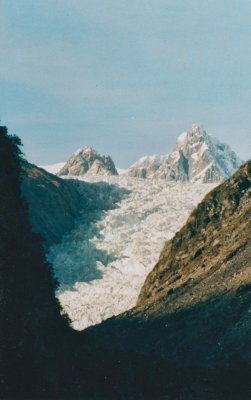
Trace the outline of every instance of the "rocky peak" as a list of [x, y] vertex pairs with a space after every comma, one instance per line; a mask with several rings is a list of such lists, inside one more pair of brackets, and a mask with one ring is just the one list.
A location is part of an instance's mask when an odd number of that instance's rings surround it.
[[76, 156], [81, 155], [86, 155], [97, 154], [97, 153], [92, 147], [88, 146], [83, 146], [85, 147], [82, 147], [77, 150], [76, 150], [75, 154]]
[[110, 156], [106, 156], [98, 154], [92, 147], [86, 146], [77, 150], [70, 158], [66, 163], [62, 169], [58, 173], [58, 175], [63, 176], [67, 175], [78, 176], [109, 175], [118, 175], [116, 168], [113, 161]]
[[200, 125], [193, 124], [189, 130], [184, 132], [180, 134], [177, 140], [174, 150], [179, 150], [183, 149], [185, 145], [189, 145], [191, 146], [198, 143], [205, 141], [208, 135], [207, 134]]
[[188, 161], [189, 169], [189, 180], [192, 181], [215, 182], [221, 181], [231, 176], [240, 165], [241, 162], [236, 155], [230, 148], [228, 145], [220, 142], [216, 139], [211, 137], [201, 126], [194, 124], [188, 131], [179, 136], [175, 146], [174, 152], [180, 151]]
[[178, 138], [174, 147], [173, 151], [169, 154], [162, 156], [145, 157], [128, 169], [128, 176], [137, 176], [149, 178], [157, 178], [178, 181], [188, 181], [192, 182], [199, 181], [204, 183], [213, 182], [220, 182], [232, 175], [241, 164], [241, 162], [236, 155], [227, 144], [221, 143], [206, 133], [202, 126], [193, 124], [191, 128], [181, 134]]

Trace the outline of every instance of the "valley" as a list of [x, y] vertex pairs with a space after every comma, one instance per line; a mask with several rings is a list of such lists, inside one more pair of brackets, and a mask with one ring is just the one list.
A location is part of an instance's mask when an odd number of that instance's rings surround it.
[[1, 36], [0, 190], [0, 400], [251, 400], [251, 162], [250, 107], [251, 93], [250, 64], [250, 2], [148, 1], [64, 1], [0, 0]]
[[[126, 176], [58, 177], [25, 161], [19, 148], [21, 143], [18, 137], [7, 135], [7, 127], [0, 128], [1, 175], [1, 304], [0, 393], [7, 399], [116, 399], [229, 400], [250, 399], [250, 287], [250, 205], [251, 173], [250, 162], [243, 164], [234, 175], [220, 185], [197, 182], [181, 182], [153, 179], [140, 179]], [[58, 278], [59, 284], [55, 281], [53, 275]]]
[[[107, 204], [96, 210], [84, 210], [74, 229], [65, 235], [61, 243], [51, 246], [48, 253], [48, 259], [53, 266], [55, 274], [60, 284], [57, 295], [63, 308], [69, 316], [75, 329], [81, 330], [127, 310], [135, 305], [141, 288], [147, 275], [153, 268], [166, 241], [172, 238], [185, 222], [190, 213], [199, 202], [216, 184], [168, 182], [161, 180], [147, 180], [122, 176], [115, 176], [105, 177], [98, 176], [90, 178], [78, 178], [75, 183], [83, 197], [86, 196], [86, 186], [80, 183], [88, 182], [94, 184], [101, 182], [109, 184], [125, 192], [120, 202], [115, 203], [109, 194], [106, 199]], [[106, 192], [109, 186], [104, 188]], [[114, 203], [112, 208], [110, 202]], [[100, 196], [105, 195], [100, 192]]]

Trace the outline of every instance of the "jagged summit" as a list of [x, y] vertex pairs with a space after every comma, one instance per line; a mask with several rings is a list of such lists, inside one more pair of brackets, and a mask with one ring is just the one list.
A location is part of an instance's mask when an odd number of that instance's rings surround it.
[[85, 146], [77, 150], [60, 170], [58, 173], [59, 176], [64, 176], [66, 175], [79, 176], [110, 175], [118, 175], [116, 168], [113, 161], [110, 156], [99, 155], [96, 150], [89, 146]]
[[184, 132], [179, 135], [176, 142], [174, 149], [174, 150], [178, 150], [183, 148], [185, 144], [189, 143], [191, 145], [197, 142], [203, 142], [208, 135], [204, 130], [202, 126], [196, 124], [192, 124], [191, 128]]
[[130, 167], [127, 173], [129, 176], [145, 178], [157, 178], [178, 181], [189, 181], [191, 182], [200, 181], [204, 183], [213, 182], [220, 182], [232, 175], [241, 164], [241, 162], [236, 155], [227, 144], [224, 144], [213, 138], [199, 125], [193, 124], [191, 128], [184, 132], [178, 137], [175, 145], [173, 151], [169, 154], [162, 156], [150, 156], [144, 157]]
[[75, 155], [84, 154], [98, 153], [90, 146], [85, 146], [83, 147], [82, 147], [77, 150], [76, 149]]

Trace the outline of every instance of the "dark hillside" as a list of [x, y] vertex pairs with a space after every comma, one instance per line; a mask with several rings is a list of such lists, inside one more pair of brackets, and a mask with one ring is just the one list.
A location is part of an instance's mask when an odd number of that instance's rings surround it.
[[58, 353], [61, 351], [59, 338], [68, 335], [68, 328], [67, 321], [60, 316], [60, 307], [55, 297], [55, 284], [49, 266], [46, 262], [44, 257], [40, 238], [31, 232], [28, 216], [27, 207], [21, 196], [20, 187], [20, 163], [22, 156], [20, 149], [21, 142], [17, 137], [7, 135], [7, 128], [1, 127], [0, 132], [0, 268], [0, 324], [1, 328], [0, 337], [0, 358], [1, 362], [0, 381], [0, 388], [1, 398], [32, 398], [38, 395], [44, 398], [50, 393], [60, 393], [63, 389], [60, 385], [60, 373]]
[[83, 206], [83, 201], [78, 191], [71, 181], [62, 179], [38, 167], [27, 162], [22, 162], [22, 178], [21, 183], [22, 193], [28, 203], [30, 222], [33, 228], [34, 232], [41, 234], [45, 240], [47, 246], [59, 242], [63, 235], [74, 227], [74, 223], [79, 216]]

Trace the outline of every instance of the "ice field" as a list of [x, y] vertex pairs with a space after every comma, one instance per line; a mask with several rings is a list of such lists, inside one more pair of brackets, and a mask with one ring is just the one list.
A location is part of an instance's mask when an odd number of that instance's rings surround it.
[[[204, 196], [216, 184], [206, 184], [172, 183], [161, 180], [148, 180], [119, 176], [117, 177], [100, 177], [85, 179], [85, 181], [92, 182], [102, 181], [112, 185], [119, 190], [124, 190], [120, 200], [116, 202], [110, 207], [105, 207], [96, 211], [92, 209], [83, 210], [82, 216], [77, 222], [75, 229], [65, 236], [61, 243], [51, 247], [48, 256], [60, 285], [57, 295], [65, 311], [69, 316], [75, 329], [80, 330], [99, 323], [103, 320], [127, 310], [135, 305], [141, 287], [147, 275], [157, 261], [165, 241], [171, 239], [175, 233], [185, 222], [189, 214]], [[112, 204], [113, 200], [108, 192], [106, 200]]]

